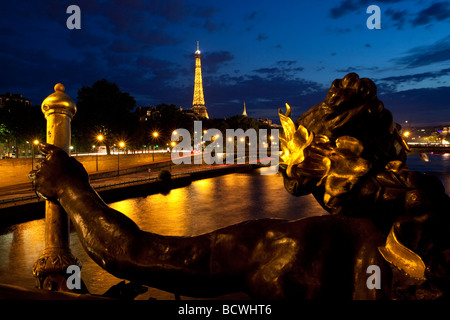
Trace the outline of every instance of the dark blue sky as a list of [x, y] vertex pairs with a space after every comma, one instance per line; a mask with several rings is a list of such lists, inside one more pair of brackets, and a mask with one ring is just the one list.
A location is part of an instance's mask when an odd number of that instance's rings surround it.
[[[1, 1], [0, 38], [0, 93], [10, 92], [23, 94], [35, 104], [40, 104], [45, 97], [52, 92], [54, 83], [61, 82], [66, 86], [66, 92], [75, 99], [78, 91], [83, 85], [91, 86], [95, 81], [104, 78], [115, 83], [136, 98], [137, 105], [147, 106], [162, 103], [172, 103], [189, 109], [192, 103], [196, 41], [200, 41], [205, 99], [210, 117], [217, 118], [231, 116], [241, 112], [244, 99], [249, 116], [277, 119], [277, 110], [286, 102], [290, 104], [295, 118], [312, 106], [322, 101], [332, 81], [350, 72], [356, 72], [362, 77], [369, 77], [377, 83], [379, 97], [393, 113], [396, 121], [403, 124], [406, 119], [414, 125], [433, 124], [450, 124], [450, 1], [377, 1], [355, 0], [331, 1], [267, 0], [251, 1], [242, 0], [192, 1], [186, 0], [50, 1], [18, 1]], [[70, 30], [66, 27], [67, 7], [74, 4], [81, 8], [81, 30]], [[366, 22], [371, 14], [366, 13], [367, 6], [377, 4], [381, 10], [381, 29], [367, 29]]]

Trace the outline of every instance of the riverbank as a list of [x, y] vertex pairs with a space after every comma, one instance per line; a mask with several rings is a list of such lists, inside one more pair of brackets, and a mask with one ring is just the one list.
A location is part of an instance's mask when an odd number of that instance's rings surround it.
[[[130, 198], [144, 197], [156, 193], [168, 193], [170, 190], [187, 186], [193, 181], [209, 178], [232, 173], [251, 171], [261, 166], [254, 164], [235, 164], [229, 165], [197, 167], [193, 169], [185, 168], [174, 172], [169, 180], [161, 180], [154, 176], [153, 177], [145, 173], [140, 175], [140, 178], [126, 179], [127, 175], [116, 176], [115, 172], [109, 173], [103, 173], [100, 177], [95, 176], [94, 178], [98, 179], [95, 185], [92, 182], [93, 187], [106, 203], [110, 203]], [[40, 199], [34, 194], [30, 194], [0, 204], [0, 225], [4, 227], [18, 223], [44, 218], [45, 214], [45, 201]], [[130, 176], [137, 171], [130, 168], [128, 173]]]
[[[74, 156], [75, 159], [81, 163], [89, 174], [101, 174], [105, 172], [116, 172], [120, 169], [120, 173], [126, 172], [128, 168], [132, 168], [140, 166], [157, 164], [159, 162], [165, 162], [170, 161], [171, 157], [170, 153], [166, 152], [157, 152], [153, 153], [102, 155], [96, 155]], [[17, 184], [25, 183], [29, 182], [28, 177], [28, 173], [35, 167], [38, 162], [43, 159], [40, 155], [33, 158], [1, 159], [0, 164], [0, 170], [1, 176], [0, 187]]]

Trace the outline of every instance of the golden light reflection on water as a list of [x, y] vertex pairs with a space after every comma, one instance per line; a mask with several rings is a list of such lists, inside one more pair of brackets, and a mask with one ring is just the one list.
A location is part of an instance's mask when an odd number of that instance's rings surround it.
[[11, 227], [9, 232], [0, 236], [0, 282], [7, 283], [11, 283], [24, 286], [34, 280], [31, 273], [32, 266], [41, 254], [44, 248], [44, 220], [37, 220], [24, 223]]
[[182, 189], [174, 189], [167, 195], [157, 194], [143, 198], [137, 198], [130, 201], [130, 199], [110, 204], [110, 207], [123, 213], [133, 220], [143, 230], [165, 235], [181, 236], [186, 234], [188, 230], [185, 212], [189, 210], [189, 204], [186, 198], [186, 191]]
[[252, 219], [267, 218], [296, 219], [311, 215], [325, 214], [325, 212], [312, 196], [298, 198], [290, 195], [284, 189], [281, 176], [265, 176], [254, 174], [232, 174], [193, 182], [189, 187], [171, 190], [169, 194], [158, 194], [149, 196], [145, 198], [129, 199], [111, 204], [113, 208], [124, 213], [132, 219], [144, 230], [161, 234], [181, 236], [195, 235], [212, 231], [233, 224]]

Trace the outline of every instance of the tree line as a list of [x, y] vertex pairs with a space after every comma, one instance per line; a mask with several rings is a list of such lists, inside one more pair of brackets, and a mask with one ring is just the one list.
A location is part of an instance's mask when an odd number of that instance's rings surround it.
[[[72, 121], [72, 145], [76, 153], [92, 152], [94, 146], [105, 145], [108, 155], [114, 147], [118, 147], [119, 141], [123, 141], [127, 150], [138, 150], [158, 148], [165, 148], [170, 145], [171, 135], [176, 128], [183, 128], [193, 132], [194, 119], [191, 115], [172, 104], [162, 104], [149, 108], [136, 107], [136, 101], [129, 93], [121, 91], [117, 85], [105, 79], [97, 80], [92, 86], [83, 86], [77, 93], [77, 112]], [[32, 147], [31, 143], [36, 139], [40, 141], [45, 141], [46, 122], [39, 106], [27, 105], [16, 102], [8, 102], [0, 108], [0, 150], [15, 150], [15, 157], [22, 156], [25, 149], [25, 155]], [[226, 119], [202, 119], [204, 128], [216, 128], [225, 133], [225, 129], [232, 129], [241, 128], [245, 130], [252, 128], [257, 129], [269, 127], [251, 118], [237, 115]], [[101, 134], [102, 140], [97, 139]]]

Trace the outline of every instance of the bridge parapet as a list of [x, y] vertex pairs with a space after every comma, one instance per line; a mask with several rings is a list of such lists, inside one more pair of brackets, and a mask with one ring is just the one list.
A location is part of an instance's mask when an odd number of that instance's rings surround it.
[[408, 152], [408, 156], [409, 155], [424, 153], [440, 153], [438, 154], [450, 153], [450, 146], [445, 145], [429, 146], [412, 146], [410, 145], [411, 152]]

